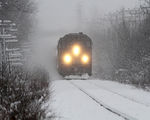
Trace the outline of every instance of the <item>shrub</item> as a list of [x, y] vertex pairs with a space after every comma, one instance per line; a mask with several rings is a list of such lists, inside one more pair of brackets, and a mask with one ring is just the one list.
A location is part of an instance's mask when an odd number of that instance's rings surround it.
[[36, 68], [33, 70], [29, 72], [30, 71], [26, 71], [20, 68], [21, 69], [16, 69], [10, 72], [7, 71], [6, 70], [4, 75], [0, 77], [0, 119], [5, 120], [35, 120], [44, 119], [46, 115], [45, 116], [45, 112], [46, 108], [42, 108], [42, 106], [46, 101], [49, 97], [49, 78], [48, 74], [44, 69]]

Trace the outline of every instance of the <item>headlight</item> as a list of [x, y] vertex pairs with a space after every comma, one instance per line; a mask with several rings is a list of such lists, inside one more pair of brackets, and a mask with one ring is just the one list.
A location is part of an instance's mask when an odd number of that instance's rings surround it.
[[63, 56], [63, 60], [65, 64], [70, 64], [72, 62], [72, 58], [70, 54], [66, 54]]
[[74, 55], [77, 56], [80, 54], [81, 50], [80, 46], [79, 45], [75, 45], [74, 47], [73, 45], [73, 50], [72, 50]]
[[83, 64], [87, 64], [89, 61], [89, 56], [87, 55], [83, 55], [81, 59]]

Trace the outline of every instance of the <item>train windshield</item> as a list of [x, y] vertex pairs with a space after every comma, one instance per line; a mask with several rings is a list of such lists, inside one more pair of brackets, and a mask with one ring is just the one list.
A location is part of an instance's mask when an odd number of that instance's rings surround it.
[[67, 48], [75, 44], [76, 44], [86, 47], [90, 48], [92, 46], [91, 41], [87, 40], [79, 39], [75, 39], [71, 40], [69, 39], [67, 40], [63, 40], [61, 43], [61, 48]]

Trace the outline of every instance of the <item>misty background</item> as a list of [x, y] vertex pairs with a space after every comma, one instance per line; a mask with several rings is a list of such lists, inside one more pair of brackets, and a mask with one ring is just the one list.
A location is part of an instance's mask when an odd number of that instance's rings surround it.
[[[106, 80], [110, 80], [132, 85], [146, 90], [150, 90], [150, 0], [73, 0], [4, 0], [0, 0], [0, 89], [0, 119], [26, 119], [26, 118], [35, 120], [38, 119], [44, 119], [46, 116], [47, 106], [44, 105], [48, 99], [50, 102], [52, 91], [51, 80], [64, 80], [58, 73], [57, 68], [57, 45], [60, 38], [69, 33], [75, 33], [82, 32], [90, 37], [93, 42], [93, 54], [92, 58], [93, 74], [90, 79]], [[51, 110], [49, 116], [52, 120], [55, 116]]]
[[[95, 31], [99, 25], [97, 26], [95, 23], [96, 22], [108, 15], [108, 13], [113, 12], [122, 8], [133, 8], [140, 3], [136, 0], [115, 0], [111, 1], [107, 0], [87, 0], [53, 0], [41, 0], [43, 1], [38, 0], [37, 2], [36, 0], [37, 10], [36, 17], [34, 26], [36, 31], [35, 32], [31, 38], [31, 41], [34, 41], [34, 45], [35, 53], [33, 59], [33, 60], [35, 64], [35, 60], [38, 64], [43, 64], [49, 69], [50, 73], [53, 78], [54, 79], [58, 79], [56, 73], [57, 75], [56, 64], [56, 48], [59, 38], [64, 36], [65, 34], [78, 32], [82, 32], [88, 34], [92, 39], [94, 44], [93, 47], [93, 75], [97, 75], [96, 74], [100, 67], [96, 67], [98, 63], [99, 64], [101, 64], [99, 66], [107, 71], [111, 71], [111, 66], [107, 57], [107, 53], [104, 50], [100, 52], [95, 48], [99, 48], [99, 46], [96, 41], [100, 41], [101, 38], [98, 36], [100, 38], [95, 38], [95, 37], [91, 31], [91, 29], [95, 28]], [[95, 25], [95, 27], [92, 27], [89, 25], [94, 23]], [[102, 23], [103, 24], [102, 29], [106, 26]], [[98, 56], [102, 56], [99, 60]], [[102, 44], [103, 47], [103, 43], [98, 43], [98, 44]], [[105, 23], [106, 25], [107, 27], [107, 23]]]
[[115, 0], [111, 1], [107, 0], [84, 0], [60, 0], [62, 1], [56, 0], [44, 0], [41, 2], [42, 1], [38, 1], [38, 15], [37, 15], [39, 23], [41, 28], [53, 31], [57, 31], [62, 30], [62, 31], [71, 30], [70, 32], [74, 30], [78, 31], [79, 29], [79, 32], [81, 28], [79, 26], [83, 27], [86, 23], [85, 22], [93, 18], [93, 14], [97, 14], [95, 13], [96, 11], [98, 15], [99, 13], [99, 17], [102, 17], [108, 13], [119, 9], [124, 7], [127, 8], [132, 8], [136, 6], [137, 2], [137, 0], [125, 0], [127, 1], [121, 0]]

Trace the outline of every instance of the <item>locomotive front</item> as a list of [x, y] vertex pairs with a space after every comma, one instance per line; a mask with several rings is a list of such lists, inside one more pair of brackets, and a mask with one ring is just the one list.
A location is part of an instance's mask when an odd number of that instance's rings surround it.
[[92, 73], [92, 42], [90, 38], [86, 35], [82, 33], [75, 33], [73, 34], [69, 34], [60, 39], [58, 45], [58, 69], [59, 73], [63, 76], [76, 75], [82, 75], [87, 73], [90, 77]]

